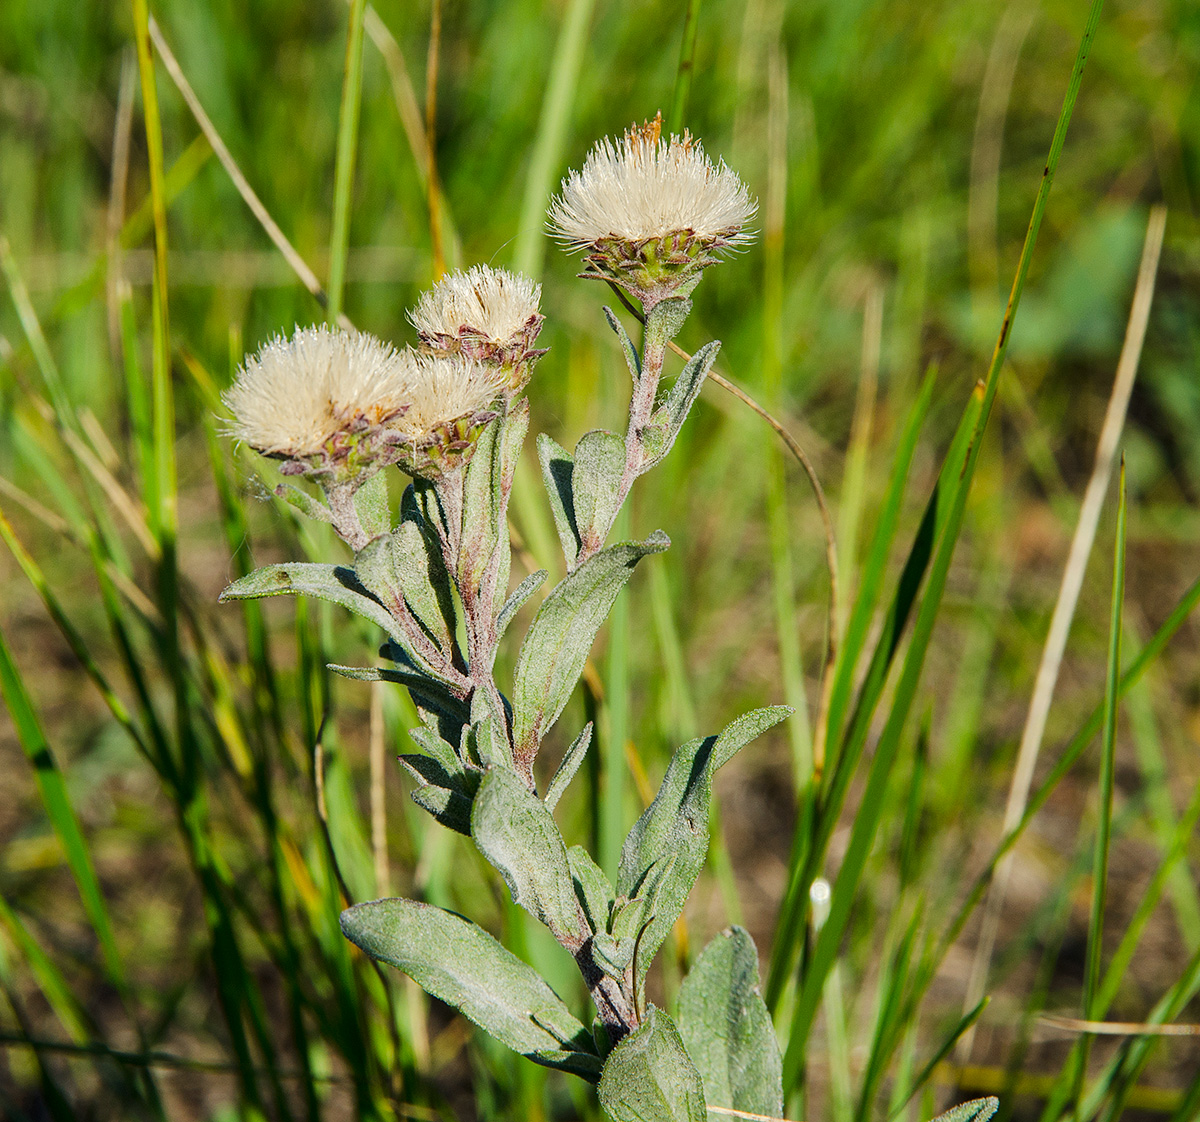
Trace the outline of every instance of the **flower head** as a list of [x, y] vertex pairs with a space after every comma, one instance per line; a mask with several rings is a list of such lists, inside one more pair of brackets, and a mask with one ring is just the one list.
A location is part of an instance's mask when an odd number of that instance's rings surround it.
[[422, 294], [409, 316], [424, 346], [430, 350], [464, 354], [496, 369], [498, 382], [513, 395], [527, 383], [534, 361], [546, 352], [532, 349], [544, 318], [539, 312], [540, 286], [525, 276], [478, 264], [467, 271], [447, 274], [430, 290]]
[[581, 171], [570, 171], [548, 212], [551, 233], [573, 248], [587, 251], [585, 276], [613, 281], [640, 298], [647, 308], [669, 295], [686, 295], [698, 281], [701, 270], [717, 261], [719, 252], [747, 243], [753, 236], [744, 228], [757, 209], [738, 176], [721, 161], [716, 166], [690, 134], [661, 138], [661, 113], [652, 121], [627, 131], [616, 145], [606, 137], [591, 149]]
[[384, 438], [395, 450], [395, 459], [408, 474], [433, 478], [468, 461], [481, 428], [498, 414], [497, 401], [501, 394], [492, 370], [480, 362], [463, 355], [407, 350], [400, 355], [399, 368], [408, 407], [387, 426]]
[[400, 376], [399, 356], [393, 347], [367, 334], [351, 333], [322, 326], [297, 328], [290, 339], [278, 336], [262, 346], [257, 354], [247, 357], [234, 382], [222, 397], [234, 418], [229, 432], [265, 455], [286, 460], [283, 470], [288, 474], [316, 474], [332, 481], [359, 483], [378, 466], [373, 462], [384, 452], [382, 438], [385, 427], [407, 410], [406, 384]]

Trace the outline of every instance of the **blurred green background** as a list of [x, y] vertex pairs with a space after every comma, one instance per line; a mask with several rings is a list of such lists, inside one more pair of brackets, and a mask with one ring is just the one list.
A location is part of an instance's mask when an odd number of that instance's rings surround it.
[[[383, 982], [339, 944], [334, 853], [352, 898], [418, 893], [501, 929], [532, 957], [551, 952], [513, 913], [467, 844], [429, 832], [390, 761], [384, 779], [388, 868], [373, 837], [368, 746], [374, 727], [394, 753], [412, 719], [406, 702], [326, 678], [323, 661], [363, 663], [373, 640], [335, 615], [275, 602], [247, 616], [214, 600], [242, 566], [338, 548], [267, 499], [254, 462], [219, 439], [215, 397], [245, 350], [323, 316], [250, 212], [161, 65], [157, 69], [169, 203], [169, 294], [178, 477], [180, 617], [130, 623], [129, 656], [104, 597], [105, 572], [131, 621], [162, 583], [136, 386], [150, 386], [153, 240], [131, 9], [121, 4], [43, 0], [0, 5], [0, 232], [10, 248], [0, 315], [0, 503], [105, 677], [154, 739], [155, 712], [180, 759], [181, 787], [137, 752], [9, 552], [0, 553], [0, 621], [92, 855], [126, 977], [105, 963], [100, 932], [64, 862], [64, 838], [12, 726], [1, 723], [0, 1112], [16, 1117], [576, 1117], [596, 1109], [562, 1080], [509, 1057], [393, 979]], [[835, 509], [849, 591], [891, 469], [892, 448], [927, 367], [937, 366], [933, 407], [917, 453], [899, 541], [907, 543], [972, 384], [985, 373], [1087, 10], [1080, 2], [697, 0], [694, 67], [682, 120], [759, 198], [758, 241], [705, 276], [680, 344], [724, 340], [719, 368], [782, 417], [815, 462]], [[1115, 0], [1106, 7], [1047, 212], [918, 705], [929, 765], [919, 836], [921, 878], [897, 877], [911, 748], [839, 964], [847, 1039], [813, 1034], [807, 1118], [846, 1117], [844, 1076], [857, 1086], [895, 921], [914, 893], [948, 906], [995, 845], [1020, 728], [1120, 349], [1150, 203], [1168, 204], [1167, 245], [1125, 436], [1130, 512], [1127, 624], [1132, 642], [1157, 627], [1197, 572], [1200, 540], [1200, 301], [1200, 9], [1185, 0]], [[545, 356], [530, 391], [535, 427], [569, 446], [589, 427], [622, 427], [628, 376], [599, 309], [612, 294], [574, 279], [578, 264], [543, 235], [544, 203], [594, 141], [675, 105], [686, 4], [443, 0], [435, 56], [429, 5], [378, 0], [368, 19], [344, 309], [357, 326], [402, 344], [414, 338], [404, 313], [445, 262], [518, 266], [542, 279]], [[671, 458], [636, 490], [631, 532], [666, 529], [674, 547], [638, 577], [553, 748], [596, 711], [605, 735], [632, 746], [621, 812], [630, 823], [679, 740], [720, 726], [750, 704], [818, 699], [828, 585], [819, 518], [804, 480], [760, 418], [710, 385]], [[322, 283], [328, 272], [348, 5], [202, 0], [155, 4], [152, 14], [242, 173]], [[1008, 1087], [1004, 1110], [1032, 1118], [1070, 1040], [1032, 1020], [1041, 1009], [1078, 1015], [1096, 762], [1086, 755], [1023, 842], [971, 1075], [938, 1068], [921, 1103]], [[803, 715], [742, 756], [718, 782], [720, 841], [656, 986], [669, 998], [685, 959], [731, 919], [744, 921], [767, 954], [783, 888], [808, 721]], [[1119, 744], [1110, 926], [1123, 930], [1200, 778], [1200, 660], [1189, 624], [1130, 701]], [[1048, 759], [1102, 696], [1114, 516], [1103, 519], [1045, 742]], [[1200, 941], [1200, 905], [1185, 856], [1126, 973], [1111, 1017], [1140, 1022]], [[959, 1016], [975, 936], [969, 926], [911, 1021], [908, 1079]], [[1185, 1039], [1161, 1042], [1126, 1115], [1169, 1117], [1200, 1073], [1200, 1049]], [[532, 467], [514, 498], [515, 528], [528, 556], [553, 569], [558, 553]], [[569, 842], [597, 834], [601, 797], [594, 773], [564, 809]], [[433, 238], [421, 132], [432, 87], [441, 221]], [[27, 1048], [21, 1038], [170, 1056], [154, 1065]], [[19, 305], [26, 289], [75, 419], [57, 401]], [[331, 839], [319, 830], [311, 752], [323, 716]], [[846, 457], [857, 408], [860, 453]], [[858, 1114], [886, 1117], [887, 1095]], [[62, 434], [85, 443], [101, 473]]]

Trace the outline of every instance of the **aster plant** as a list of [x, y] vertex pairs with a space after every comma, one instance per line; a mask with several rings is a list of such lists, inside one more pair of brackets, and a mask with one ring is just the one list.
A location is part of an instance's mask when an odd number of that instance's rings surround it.
[[[658, 119], [592, 149], [581, 171], [570, 173], [548, 212], [550, 232], [585, 257], [584, 277], [602, 279], [639, 304], [645, 330], [638, 349], [610, 308], [603, 309], [624, 353], [632, 383], [626, 433], [588, 432], [571, 453], [543, 433], [536, 442], [542, 475], [566, 563], [566, 577], [544, 597], [521, 643], [512, 682], [503, 692], [495, 676], [497, 650], [511, 622], [548, 576], [535, 571], [510, 590], [509, 497], [530, 417], [525, 391], [538, 358], [540, 288], [527, 278], [481, 266], [445, 277], [409, 312], [420, 349], [398, 350], [371, 337], [318, 327], [272, 341], [247, 360], [224, 400], [233, 415], [231, 434], [319, 486], [323, 500], [286, 483], [278, 492], [309, 516], [328, 521], [353, 552], [352, 564], [284, 563], [262, 568], [226, 588], [225, 601], [299, 592], [339, 604], [382, 628], [384, 667], [332, 667], [347, 677], [406, 686], [422, 721], [400, 761], [416, 781], [412, 799], [445, 827], [468, 836], [504, 879], [515, 902], [544, 924], [575, 960], [597, 1012], [590, 1028], [581, 1023], [537, 972], [469, 919], [415, 900], [387, 899], [352, 906], [340, 917], [345, 935], [371, 957], [398, 968], [519, 1054], [597, 1084], [601, 1104], [617, 1122], [706, 1119], [708, 1106], [779, 1117], [783, 1109], [780, 1051], [758, 985], [758, 954], [747, 931], [731, 927], [708, 944], [682, 985], [675, 1017], [647, 1003], [644, 979], [707, 859], [712, 776], [743, 747], [789, 714], [783, 705], [760, 709], [676, 750], [655, 799], [626, 837], [614, 884], [581, 845], [567, 846], [553, 812], [590, 748], [592, 725], [579, 729], [553, 776], [538, 778], [538, 751], [570, 699], [600, 627], [640, 561], [670, 545], [661, 531], [639, 541], [607, 543], [633, 482], [668, 454], [715, 360], [720, 343], [703, 346], [661, 394], [666, 349], [690, 312], [689, 294], [723, 253], [747, 242], [755, 207], [737, 176], [687, 136], [662, 139]], [[396, 511], [389, 506], [384, 472], [395, 466], [410, 478]]]

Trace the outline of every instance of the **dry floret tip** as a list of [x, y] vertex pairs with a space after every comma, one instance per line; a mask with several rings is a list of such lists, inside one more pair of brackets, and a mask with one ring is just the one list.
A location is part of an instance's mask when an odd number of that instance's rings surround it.
[[410, 404], [400, 369], [400, 357], [392, 346], [364, 333], [351, 333], [323, 325], [297, 329], [290, 338], [278, 336], [247, 357], [232, 386], [222, 396], [233, 417], [230, 433], [265, 455], [284, 460], [283, 473], [316, 475], [325, 484], [359, 484], [388, 460], [387, 426], [405, 413]]
[[587, 155], [581, 171], [571, 170], [548, 211], [550, 232], [571, 247], [585, 251], [586, 276], [612, 281], [639, 298], [647, 311], [663, 298], [690, 293], [704, 268], [718, 261], [720, 253], [740, 246], [753, 238], [746, 226], [757, 210], [740, 178], [721, 161], [715, 165], [689, 133], [662, 139], [660, 113], [654, 120], [628, 130], [619, 142], [603, 139]]
[[409, 315], [424, 347], [432, 351], [462, 354], [494, 369], [497, 382], [511, 397], [528, 382], [534, 361], [546, 352], [533, 348], [544, 318], [539, 311], [541, 287], [526, 276], [478, 264], [465, 272], [457, 271], [447, 274], [430, 290], [423, 293]]

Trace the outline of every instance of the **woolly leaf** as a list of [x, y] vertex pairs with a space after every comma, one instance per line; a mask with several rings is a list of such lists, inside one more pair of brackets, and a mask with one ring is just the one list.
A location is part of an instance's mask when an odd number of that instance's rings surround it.
[[595, 1083], [601, 1066], [590, 1035], [537, 973], [469, 920], [429, 905], [405, 899], [385, 899], [352, 907], [341, 913], [342, 932], [368, 955], [402, 970], [434, 997], [459, 1009], [465, 1016], [507, 1046], [540, 1064], [572, 1072]]
[[288, 503], [307, 517], [328, 524], [332, 524], [332, 514], [326, 506], [307, 492], [289, 483], [281, 483], [274, 488], [274, 495]]
[[632, 828], [623, 845], [616, 888], [619, 895], [633, 898], [639, 895], [651, 871], [658, 862], [674, 857], [672, 869], [659, 885], [656, 912], [642, 937], [637, 967], [640, 980], [679, 914], [706, 860], [709, 842], [709, 813], [713, 774], [743, 746], [792, 712], [786, 705], [756, 710], [735, 720], [718, 736], [690, 741], [676, 750], [655, 799]]
[[362, 528], [369, 539], [390, 533], [392, 526], [386, 478], [382, 472], [377, 472], [354, 492], [354, 503]]
[[452, 829], [455, 833], [470, 836], [470, 800], [466, 795], [456, 791], [451, 791], [449, 787], [437, 787], [427, 783], [424, 787], [414, 787], [412, 793], [413, 802], [423, 810], [427, 811], [447, 829]]
[[603, 311], [610, 326], [619, 339], [625, 359], [635, 387], [640, 380], [641, 376], [641, 363], [637, 352], [623, 326], [618, 318], [610, 307], [604, 306]]
[[464, 475], [460, 549], [457, 575], [460, 588], [478, 589], [498, 542], [501, 476], [500, 467], [500, 431], [505, 419], [498, 418], [483, 427]]
[[595, 553], [559, 583], [542, 604], [523, 642], [516, 669], [513, 698], [514, 716], [514, 741], [518, 755], [532, 756], [564, 708], [583, 669], [596, 634], [637, 563], [646, 555], [666, 550], [670, 541], [660, 530], [640, 543], [626, 543]]
[[932, 1122], [988, 1122], [997, 1111], [999, 1107], [999, 1099], [993, 1096], [985, 1098], [974, 1100], [959, 1105], [937, 1116]]
[[686, 1048], [701, 1074], [707, 1106], [718, 1106], [780, 1118], [783, 1112], [782, 1059], [770, 1016], [759, 989], [758, 956], [751, 936], [742, 927], [733, 927], [716, 936], [703, 951], [680, 987], [678, 1003], [678, 1027]]
[[443, 653], [449, 655], [453, 648], [453, 636], [456, 630], [456, 614], [450, 581], [438, 549], [433, 548], [421, 525], [412, 517], [403, 520], [390, 537], [390, 554], [400, 589], [413, 615]]
[[701, 1079], [684, 1046], [678, 1030], [668, 1015], [651, 1005], [643, 1023], [611, 1052], [604, 1064], [598, 1090], [601, 1105], [614, 1122], [704, 1122], [707, 1116]]
[[409, 730], [409, 736], [428, 756], [437, 761], [447, 774], [453, 777], [464, 777], [466, 773], [462, 762], [456, 750], [432, 729], [420, 726]]
[[591, 741], [593, 729], [592, 722], [588, 722], [566, 752], [548, 787], [543, 801], [548, 809], [553, 810], [559, 800], [581, 765]]
[[720, 341], [714, 341], [701, 348], [689, 361], [672, 386], [663, 405], [655, 411], [642, 434], [644, 454], [640, 469], [644, 472], [662, 460], [672, 447], [714, 363], [720, 348]]
[[595, 430], [584, 434], [576, 446], [572, 479], [575, 523], [581, 544], [581, 551], [592, 552], [600, 547], [612, 523], [621, 500], [620, 486], [626, 462], [626, 447], [623, 439], [610, 431]]
[[496, 630], [497, 638], [502, 637], [508, 626], [521, 608], [545, 580], [548, 574], [546, 570], [537, 570], [526, 577], [511, 594], [506, 601], [497, 617]]
[[482, 779], [471, 811], [471, 833], [480, 851], [504, 877], [514, 901], [548, 926], [560, 942], [581, 942], [581, 918], [564, 843], [553, 816], [512, 770], [494, 767]]
[[577, 845], [569, 848], [567, 852], [569, 867], [577, 898], [582, 908], [591, 930], [596, 934], [606, 931], [609, 913], [614, 899], [613, 890], [606, 876], [583, 847]]
[[219, 597], [220, 601], [263, 598], [276, 595], [299, 594], [314, 596], [339, 605], [377, 624], [408, 654], [408, 647], [396, 621], [383, 606], [361, 583], [352, 568], [330, 564], [294, 562], [266, 566], [256, 570], [226, 587]]
[[574, 461], [570, 453], [545, 433], [537, 435], [537, 448], [545, 488], [550, 502], [555, 524], [568, 569], [573, 567], [578, 552], [580, 537], [576, 526], [573, 499], [573, 483]]
[[664, 299], [656, 303], [647, 315], [645, 323], [645, 335], [648, 342], [662, 347], [679, 332], [692, 309], [692, 303], [685, 294]]
[[458, 791], [430, 784], [414, 788], [410, 795], [414, 802], [433, 816], [441, 825], [467, 836], [471, 835], [471, 822], [472, 800]]

